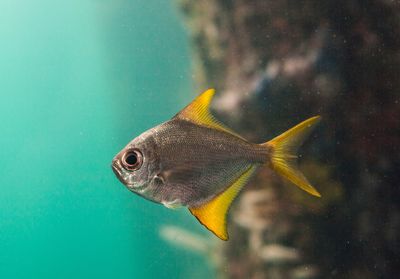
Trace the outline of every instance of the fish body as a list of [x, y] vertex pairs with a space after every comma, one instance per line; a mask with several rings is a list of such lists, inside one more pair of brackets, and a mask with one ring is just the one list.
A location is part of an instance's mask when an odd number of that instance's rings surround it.
[[[190, 207], [198, 206], [214, 197], [225, 190], [246, 170], [252, 165], [262, 165], [268, 160], [267, 150], [259, 145], [250, 143], [234, 135], [208, 127], [198, 125], [182, 119], [173, 119], [160, 125], [141, 135], [130, 143], [127, 148], [139, 148], [144, 156], [152, 161], [150, 169], [146, 176], [149, 183], [140, 194], [150, 200], [167, 205], [184, 206]], [[129, 188], [135, 192], [135, 187]]]
[[303, 189], [316, 196], [320, 195], [308, 182], [301, 173], [294, 168], [292, 161], [295, 157], [292, 153], [318, 119], [314, 117], [302, 123], [268, 143], [256, 144], [249, 142], [226, 127], [215, 119], [208, 110], [215, 90], [207, 90], [172, 119], [145, 132], [133, 140], [115, 156], [112, 162], [112, 167], [117, 177], [131, 191], [151, 201], [163, 204], [167, 207], [172, 208], [183, 206], [188, 207], [193, 215], [212, 232], [222, 239], [228, 239], [226, 228], [226, 215], [231, 203], [242, 188], [260, 166], [265, 165], [269, 166]]

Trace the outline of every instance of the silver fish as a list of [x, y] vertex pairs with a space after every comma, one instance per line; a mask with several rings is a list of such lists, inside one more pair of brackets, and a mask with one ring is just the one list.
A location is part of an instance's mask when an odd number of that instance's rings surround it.
[[134, 139], [113, 158], [112, 168], [118, 179], [131, 191], [151, 201], [162, 204], [169, 208], [184, 206], [188, 207], [191, 213], [207, 228], [223, 240], [227, 240], [226, 217], [230, 205], [242, 188], [260, 166], [266, 165], [285, 177], [304, 190], [315, 196], [320, 197], [318, 192], [297, 169], [295, 164], [296, 150], [319, 120], [319, 116], [313, 117], [299, 124], [281, 135], [266, 143], [256, 144], [249, 142], [222, 124], [211, 115], [209, 108], [214, 93], [214, 89], [209, 89], [199, 96], [172, 119], [145, 132]]

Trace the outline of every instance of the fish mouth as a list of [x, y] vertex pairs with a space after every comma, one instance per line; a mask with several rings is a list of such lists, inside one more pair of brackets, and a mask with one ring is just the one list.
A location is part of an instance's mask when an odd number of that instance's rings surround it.
[[122, 169], [121, 171], [121, 166], [118, 160], [114, 160], [111, 165], [111, 167], [114, 173], [120, 182], [128, 188], [131, 189], [135, 188], [134, 187], [133, 183], [130, 183], [124, 179], [124, 175]]
[[135, 192], [143, 192], [146, 190], [147, 186], [148, 185], [135, 186], [135, 184], [133, 183], [131, 183], [124, 179], [125, 176], [122, 169], [120, 162], [117, 160], [113, 160], [111, 166], [112, 169], [114, 173], [120, 182], [127, 187], [130, 191]]
[[111, 165], [111, 167], [114, 173], [119, 180], [119, 181], [125, 185], [127, 183], [123, 180], [123, 176], [121, 171], [120, 168], [118, 161], [113, 161]]
[[121, 174], [117, 167], [113, 164], [111, 166], [114, 173], [118, 176], [122, 175]]

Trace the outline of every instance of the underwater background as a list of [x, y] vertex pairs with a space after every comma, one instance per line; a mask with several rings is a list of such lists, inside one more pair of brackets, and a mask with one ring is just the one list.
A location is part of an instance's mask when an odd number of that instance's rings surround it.
[[[0, 278], [211, 278], [236, 279], [397, 278], [400, 271], [400, 151], [400, 78], [400, 1], [382, 0], [281, 0], [277, 1], [185, 0], [166, 1], [126, 0], [51, 1], [47, 0], [0, 0], [0, 169]], [[127, 190], [116, 178], [110, 167], [111, 160], [129, 141], [144, 131], [172, 117], [197, 95], [210, 87], [217, 90], [211, 109], [217, 118], [252, 142], [265, 142], [311, 116], [322, 115], [321, 124], [300, 149], [298, 161], [301, 170], [322, 195], [321, 199], [310, 197], [275, 175], [269, 168], [262, 170], [243, 190], [233, 204], [228, 219], [229, 242], [220, 241], [199, 224], [186, 209], [170, 210], [139, 197]]]
[[0, 165], [2, 169], [0, 179], [0, 278], [190, 278], [205, 278], [210, 272], [202, 258], [171, 246], [160, 239], [158, 231], [163, 224], [178, 223], [188, 227], [196, 227], [195, 221], [183, 211], [170, 212], [162, 207], [144, 200], [129, 192], [115, 177], [110, 167], [111, 159], [131, 139], [143, 131], [171, 117], [192, 99], [190, 65], [186, 35], [175, 7], [167, 1], [22, 1], [0, 0], [0, 112], [2, 123], [0, 142], [1, 148]]

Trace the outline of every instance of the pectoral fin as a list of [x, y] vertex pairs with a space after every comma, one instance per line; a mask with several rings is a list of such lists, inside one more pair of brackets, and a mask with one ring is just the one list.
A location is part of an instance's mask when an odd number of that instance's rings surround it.
[[256, 170], [257, 166], [251, 166], [225, 191], [220, 194], [213, 199], [206, 203], [198, 207], [189, 208], [190, 212], [209, 230], [221, 239], [224, 240], [228, 240], [228, 236], [226, 222], [226, 216], [232, 202], [245, 184], [249, 180]]
[[237, 134], [217, 120], [213, 116], [210, 111], [211, 102], [215, 93], [215, 89], [209, 89], [201, 94], [174, 117], [175, 118], [182, 119], [200, 125], [205, 126], [226, 132], [236, 136], [243, 139], [240, 135]]

